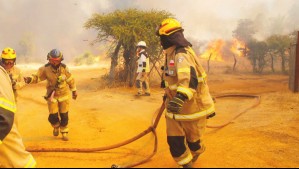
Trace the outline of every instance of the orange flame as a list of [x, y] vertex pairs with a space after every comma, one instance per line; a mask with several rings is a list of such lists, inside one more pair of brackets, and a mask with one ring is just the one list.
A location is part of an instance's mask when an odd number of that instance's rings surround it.
[[[231, 52], [237, 56], [242, 57], [244, 56], [244, 51], [246, 46], [244, 42], [237, 40], [239, 39], [234, 38], [232, 41], [232, 45], [230, 49]], [[247, 48], [246, 50], [248, 50]]]
[[207, 49], [204, 53], [200, 55], [201, 58], [209, 60], [218, 61], [223, 62], [223, 58], [222, 53], [221, 51], [224, 45], [225, 44], [223, 40], [219, 39], [220, 40], [213, 41], [208, 44], [208, 48]]

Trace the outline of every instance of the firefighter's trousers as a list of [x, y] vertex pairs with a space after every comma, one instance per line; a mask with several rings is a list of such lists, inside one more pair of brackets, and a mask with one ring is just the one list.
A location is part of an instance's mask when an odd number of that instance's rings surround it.
[[167, 139], [171, 154], [175, 161], [181, 166], [187, 164], [192, 161], [193, 157], [193, 156], [198, 155], [204, 152], [205, 148], [202, 138], [206, 127], [207, 120], [205, 116], [197, 120], [191, 121], [177, 121], [173, 119], [166, 117], [167, 133]]
[[143, 93], [143, 89], [144, 87], [144, 92], [146, 93], [150, 93], [149, 80], [148, 73], [144, 72], [139, 72], [141, 73], [138, 73], [136, 80], [136, 88], [138, 89], [138, 93]]
[[[68, 123], [69, 117], [68, 119], [69, 106], [69, 102], [70, 102], [68, 97], [64, 97], [66, 98], [62, 100], [61, 101], [57, 99], [52, 100], [48, 100], [48, 105], [49, 113], [49, 121], [54, 128], [59, 127], [60, 127], [62, 133], [63, 132], [68, 132]], [[60, 115], [60, 119], [59, 117]]]

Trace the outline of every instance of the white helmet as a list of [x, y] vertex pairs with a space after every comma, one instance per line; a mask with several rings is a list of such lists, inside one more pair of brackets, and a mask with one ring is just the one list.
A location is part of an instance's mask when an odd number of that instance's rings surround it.
[[139, 43], [138, 41], [137, 47], [146, 47], [146, 43], [144, 41], [140, 41]]

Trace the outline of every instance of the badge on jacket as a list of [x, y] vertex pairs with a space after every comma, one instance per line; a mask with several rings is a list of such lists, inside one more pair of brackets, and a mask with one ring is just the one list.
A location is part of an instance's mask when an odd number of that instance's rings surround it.
[[170, 68], [171, 66], [175, 66], [175, 64], [174, 60], [170, 60], [169, 64]]

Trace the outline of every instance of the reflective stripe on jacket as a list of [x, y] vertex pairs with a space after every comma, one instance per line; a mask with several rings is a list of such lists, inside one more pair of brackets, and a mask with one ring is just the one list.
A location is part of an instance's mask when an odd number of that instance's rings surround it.
[[[183, 121], [194, 120], [212, 114], [215, 110], [214, 103], [210, 94], [209, 89], [207, 83], [207, 75], [204, 70], [192, 49], [190, 47], [180, 48], [176, 48], [176, 46], [173, 46], [165, 50], [166, 54], [166, 59], [164, 67], [164, 78], [171, 92], [172, 96], [175, 96], [176, 92], [179, 92], [187, 96], [188, 100], [184, 104], [182, 110], [180, 114], [174, 114], [170, 112], [166, 112], [166, 117], [176, 119], [174, 120]], [[165, 102], [168, 104], [169, 99]]]
[[16, 106], [12, 89], [11, 81], [9, 76], [4, 68], [0, 66], [0, 113], [0, 144], [2, 144], [2, 142], [4, 139], [9, 133], [11, 129], [14, 122], [14, 114], [16, 111]]

